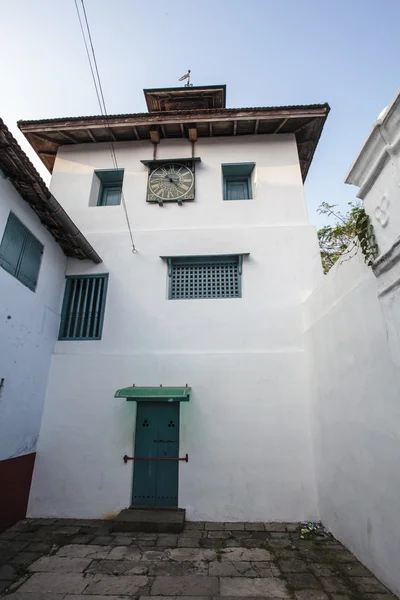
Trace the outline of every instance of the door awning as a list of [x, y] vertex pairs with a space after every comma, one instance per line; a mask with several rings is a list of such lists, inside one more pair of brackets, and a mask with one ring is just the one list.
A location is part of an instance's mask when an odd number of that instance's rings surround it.
[[186, 386], [184, 387], [143, 387], [131, 386], [133, 387], [128, 387], [117, 390], [114, 396], [116, 398], [125, 398], [132, 401], [150, 401], [165, 402], [188, 401], [190, 398], [191, 388]]

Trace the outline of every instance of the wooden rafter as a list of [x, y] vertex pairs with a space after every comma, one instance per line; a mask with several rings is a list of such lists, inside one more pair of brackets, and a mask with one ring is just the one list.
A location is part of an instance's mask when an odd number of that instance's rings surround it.
[[79, 143], [77, 139], [72, 135], [68, 133], [58, 130], [57, 133], [66, 139], [70, 141], [75, 144]]
[[96, 143], [97, 141], [92, 132], [91, 129], [87, 128], [87, 132], [89, 136], [92, 141], [92, 142]]
[[289, 118], [286, 118], [282, 120], [274, 130], [272, 133], [274, 134], [278, 133], [283, 126], [287, 123], [288, 119]]
[[41, 156], [47, 157], [51, 157], [51, 158], [55, 157], [57, 153], [56, 152], [42, 151], [38, 151], [38, 154]]
[[117, 138], [116, 138], [114, 133], [111, 128], [110, 125], [107, 125], [107, 128], [113, 141], [116, 142], [117, 140]]
[[299, 132], [305, 128], [311, 123], [312, 123], [313, 119], [309, 119], [306, 123], [302, 124], [301, 126], [291, 132], [294, 133], [296, 133], [295, 134]]

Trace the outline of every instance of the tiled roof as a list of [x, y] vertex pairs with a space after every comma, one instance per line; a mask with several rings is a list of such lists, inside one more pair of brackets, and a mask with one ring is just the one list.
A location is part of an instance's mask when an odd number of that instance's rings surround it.
[[61, 206], [53, 196], [36, 169], [2, 120], [0, 118], [0, 168], [9, 179], [19, 194], [31, 207], [67, 256], [79, 259], [89, 259], [96, 263], [101, 263], [101, 259]]

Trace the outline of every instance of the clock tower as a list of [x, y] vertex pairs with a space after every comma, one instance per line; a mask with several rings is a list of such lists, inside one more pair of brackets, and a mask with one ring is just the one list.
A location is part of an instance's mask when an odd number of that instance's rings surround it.
[[[194, 143], [197, 139], [197, 128], [188, 126], [188, 136], [192, 144], [192, 156], [188, 158], [179, 158], [164, 160], [157, 160], [157, 145], [161, 140], [160, 128], [155, 124], [150, 132], [151, 139], [154, 144], [154, 159], [141, 161], [149, 168], [146, 198], [147, 202], [162, 205], [166, 202], [175, 202], [181, 205], [183, 201], [195, 201], [195, 164], [201, 160], [194, 156]], [[150, 113], [161, 113], [175, 115], [184, 111], [205, 110], [225, 108], [226, 96], [226, 86], [221, 86], [165, 88], [144, 90], [147, 105]], [[178, 137], [182, 136], [181, 130]]]

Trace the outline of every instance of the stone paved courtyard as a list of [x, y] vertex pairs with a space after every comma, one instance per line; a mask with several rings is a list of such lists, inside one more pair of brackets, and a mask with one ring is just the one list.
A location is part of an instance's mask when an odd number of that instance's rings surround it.
[[229, 600], [251, 598], [309, 600], [388, 600], [394, 597], [348, 550], [332, 537], [320, 540], [300, 540], [299, 524], [255, 523], [187, 523], [183, 534], [111, 533], [111, 522], [57, 519], [36, 519], [23, 521], [0, 535], [0, 595], [10, 600], [124, 600], [151, 596], [151, 600], [206, 600], [220, 597]]

